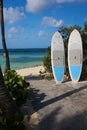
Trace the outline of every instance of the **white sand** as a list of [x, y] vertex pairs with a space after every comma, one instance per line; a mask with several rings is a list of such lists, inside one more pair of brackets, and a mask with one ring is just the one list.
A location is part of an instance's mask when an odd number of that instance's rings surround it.
[[42, 66], [38, 66], [34, 67], [25, 68], [21, 69], [15, 71], [22, 76], [26, 76], [31, 75], [31, 76], [35, 75], [39, 75], [40, 70], [41, 71], [44, 71], [44, 67]]

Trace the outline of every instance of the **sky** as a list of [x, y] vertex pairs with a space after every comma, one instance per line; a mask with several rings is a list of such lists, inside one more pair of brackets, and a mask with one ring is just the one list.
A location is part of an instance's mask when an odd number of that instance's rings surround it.
[[[87, 21], [87, 0], [3, 0], [4, 8], [4, 17], [5, 31], [5, 35], [7, 47], [8, 48], [46, 48], [51, 45], [51, 43], [52, 35], [57, 31], [59, 27], [63, 26], [67, 27], [71, 26], [78, 25], [82, 27], [84, 26], [84, 22]], [[2, 48], [1, 35], [0, 36], [0, 48]]]

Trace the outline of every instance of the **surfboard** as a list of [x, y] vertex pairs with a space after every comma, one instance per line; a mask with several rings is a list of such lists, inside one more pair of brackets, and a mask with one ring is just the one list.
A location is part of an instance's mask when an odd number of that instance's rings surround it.
[[80, 34], [75, 28], [71, 33], [69, 38], [68, 49], [68, 62], [69, 70], [72, 81], [79, 81], [81, 74], [82, 67], [83, 57], [83, 53], [82, 42]]
[[57, 82], [55, 83], [61, 83], [63, 80], [64, 72], [65, 64], [65, 60], [64, 45], [63, 40], [61, 34], [59, 32], [55, 32], [53, 36], [52, 35], [51, 48], [51, 57], [52, 69], [55, 81]]

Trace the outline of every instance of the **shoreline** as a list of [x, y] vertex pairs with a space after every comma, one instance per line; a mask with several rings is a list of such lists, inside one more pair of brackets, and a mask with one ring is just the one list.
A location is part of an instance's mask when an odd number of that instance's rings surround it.
[[18, 73], [16, 74], [18, 74], [22, 76], [28, 76], [28, 75], [32, 76], [36, 76], [40, 74], [39, 72], [42, 71], [44, 71], [44, 69], [43, 65], [38, 65], [40, 66], [34, 66], [26, 68], [14, 70]]

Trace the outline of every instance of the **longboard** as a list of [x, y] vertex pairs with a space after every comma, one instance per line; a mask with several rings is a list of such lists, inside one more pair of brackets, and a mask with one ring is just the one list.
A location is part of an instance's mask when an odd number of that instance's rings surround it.
[[80, 34], [75, 28], [71, 33], [69, 38], [68, 49], [68, 62], [69, 70], [72, 81], [79, 81], [81, 73], [82, 67], [83, 57], [83, 53], [82, 42]]
[[65, 64], [65, 60], [64, 45], [63, 40], [61, 34], [59, 32], [55, 32], [52, 38], [51, 45], [51, 57], [52, 69], [55, 81], [57, 82], [55, 83], [61, 83], [63, 80], [64, 72]]

